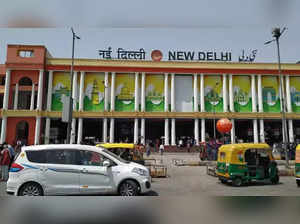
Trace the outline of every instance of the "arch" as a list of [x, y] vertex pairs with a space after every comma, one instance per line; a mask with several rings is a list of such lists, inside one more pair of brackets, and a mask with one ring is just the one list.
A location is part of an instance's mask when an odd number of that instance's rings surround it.
[[23, 120], [23, 121], [18, 122], [16, 125], [16, 141], [22, 141], [23, 144], [27, 144], [28, 142], [29, 130], [29, 126], [28, 122]]
[[30, 78], [26, 77], [22, 77], [19, 81], [20, 82], [18, 82], [20, 86], [32, 86], [32, 80]]

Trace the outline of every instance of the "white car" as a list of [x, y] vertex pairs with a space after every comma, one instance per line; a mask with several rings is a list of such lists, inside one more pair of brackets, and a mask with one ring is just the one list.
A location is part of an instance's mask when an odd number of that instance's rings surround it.
[[151, 190], [151, 177], [148, 169], [140, 164], [126, 161], [120, 158], [103, 148], [92, 146], [69, 144], [64, 145], [43, 145], [23, 147], [20, 153], [15, 160], [11, 167], [7, 184], [7, 193], [22, 196], [61, 195], [73, 195], [117, 193], [123, 196], [134, 196]]

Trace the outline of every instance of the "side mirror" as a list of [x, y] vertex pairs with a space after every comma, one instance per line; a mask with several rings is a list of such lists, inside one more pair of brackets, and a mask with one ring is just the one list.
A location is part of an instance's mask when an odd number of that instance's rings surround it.
[[111, 165], [110, 161], [109, 160], [105, 160], [103, 163], [103, 166], [106, 167], [110, 167]]

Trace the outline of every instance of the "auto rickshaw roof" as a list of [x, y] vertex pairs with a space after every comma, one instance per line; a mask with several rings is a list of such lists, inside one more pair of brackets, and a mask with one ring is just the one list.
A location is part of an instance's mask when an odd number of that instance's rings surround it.
[[296, 150], [300, 150], [300, 144], [298, 144], [296, 148]]
[[135, 144], [131, 143], [105, 143], [101, 144], [97, 144], [96, 146], [98, 147], [102, 146], [100, 147], [109, 148], [107, 149], [112, 148], [126, 148], [133, 149], [135, 148]]
[[219, 150], [220, 151], [239, 151], [241, 150], [246, 151], [248, 149], [271, 149], [271, 148], [268, 144], [264, 143], [240, 143], [238, 144], [230, 144], [222, 145]]

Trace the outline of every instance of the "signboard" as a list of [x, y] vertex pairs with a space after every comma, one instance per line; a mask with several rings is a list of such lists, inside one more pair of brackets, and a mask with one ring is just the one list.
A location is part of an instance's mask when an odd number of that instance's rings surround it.
[[234, 107], [234, 111], [237, 112], [251, 112], [252, 110], [252, 105], [251, 86], [251, 81], [250, 76], [234, 75], [232, 78], [233, 87]]
[[134, 111], [135, 95], [134, 97], [135, 81], [135, 75], [133, 74], [116, 74], [115, 94], [115, 111]]
[[279, 82], [278, 77], [270, 76], [262, 76], [262, 87], [263, 107], [263, 111], [266, 112], [280, 112], [280, 108], [279, 89]]
[[222, 77], [219, 75], [207, 75], [205, 76], [204, 77], [204, 84], [205, 90], [204, 88], [205, 107], [205, 111], [208, 112], [223, 112], [223, 99], [222, 88], [223, 84], [222, 81]]
[[54, 111], [62, 111], [63, 107], [63, 103], [67, 100], [64, 99], [70, 95], [70, 73], [62, 72], [54, 72], [53, 76], [52, 91], [52, 101], [51, 110]]
[[164, 96], [164, 75], [146, 74], [145, 87], [146, 94], [145, 95], [146, 107], [146, 111], [153, 112], [158, 111], [163, 112], [164, 110], [164, 103], [165, 105]]
[[300, 112], [300, 77], [290, 77], [290, 85], [291, 99], [292, 111], [295, 112]]

